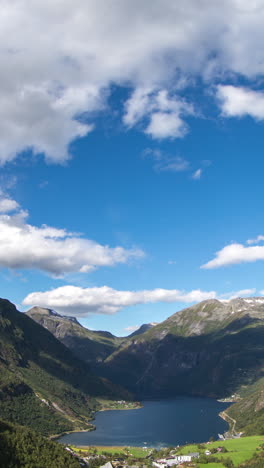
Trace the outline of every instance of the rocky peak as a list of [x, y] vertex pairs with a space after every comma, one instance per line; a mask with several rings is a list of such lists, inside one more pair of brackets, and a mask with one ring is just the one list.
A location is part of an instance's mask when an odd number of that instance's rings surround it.
[[52, 319], [53, 318], [60, 321], [61, 322], [69, 322], [77, 324], [80, 326], [82, 326], [75, 317], [71, 316], [67, 316], [61, 315], [59, 313], [52, 309], [35, 306], [26, 312], [26, 314], [32, 317], [33, 316], [41, 317], [44, 319], [50, 318]]
[[27, 314], [35, 314], [49, 316], [56, 316], [60, 317], [60, 314], [59, 314], [55, 311], [51, 309], [47, 308], [44, 308], [36, 306], [27, 311]]

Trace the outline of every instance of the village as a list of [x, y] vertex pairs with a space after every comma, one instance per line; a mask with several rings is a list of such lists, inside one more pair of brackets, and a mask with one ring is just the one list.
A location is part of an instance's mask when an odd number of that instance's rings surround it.
[[[139, 448], [123, 448], [123, 453], [110, 454], [111, 452], [104, 451], [98, 452], [96, 448], [89, 448], [89, 450], [66, 447], [66, 450], [72, 453], [72, 455], [76, 457], [82, 467], [88, 466], [92, 468], [147, 468], [151, 467], [160, 468], [168, 468], [174, 466], [181, 468], [194, 467], [199, 458], [199, 461], [206, 462], [213, 461], [214, 454], [219, 454], [227, 452], [226, 448], [222, 446], [210, 448], [210, 450], [206, 448], [206, 444], [198, 444], [199, 451], [182, 454], [179, 446], [174, 449], [162, 449], [159, 451], [145, 447]], [[138, 456], [133, 451], [137, 450]]]
[[[147, 446], [139, 447], [80, 447], [66, 446], [65, 449], [78, 459], [80, 466], [94, 468], [147, 468], [151, 467], [158, 468], [168, 468], [174, 466], [181, 468], [195, 467], [197, 462], [207, 464], [213, 462], [219, 462], [219, 458], [214, 456], [228, 453], [228, 451], [224, 442], [236, 439], [240, 439], [243, 433], [235, 431], [236, 420], [232, 420], [233, 425], [231, 429], [223, 434], [218, 434], [218, 441], [214, 441], [212, 436], [210, 441], [205, 443], [201, 443], [194, 446], [197, 450], [184, 453], [187, 447], [182, 447], [178, 446], [174, 448], [163, 448], [159, 450]], [[124, 406], [128, 403], [122, 400], [114, 403]], [[137, 401], [136, 405], [140, 405]], [[225, 458], [222, 462], [226, 462]]]

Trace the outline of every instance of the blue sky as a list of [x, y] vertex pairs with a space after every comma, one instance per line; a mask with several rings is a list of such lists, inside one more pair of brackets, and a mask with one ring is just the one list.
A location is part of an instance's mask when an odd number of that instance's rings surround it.
[[52, 308], [64, 314], [77, 316], [82, 324], [93, 329], [105, 329], [122, 336], [142, 323], [160, 321], [184, 307], [207, 298], [227, 299], [238, 296], [264, 295], [263, 270], [264, 253], [263, 198], [264, 59], [263, 40], [264, 1], [225, 0], [220, 8], [218, 2], [202, 0], [199, 16], [196, 1], [190, 0], [182, 4], [158, 0], [146, 3], [122, 1], [96, 2], [67, 1], [67, 10], [61, 2], [21, 2], [3, 5], [1, 52], [4, 73], [0, 81], [1, 118], [0, 123], [0, 264], [1, 296], [10, 299], [23, 311], [36, 304]]

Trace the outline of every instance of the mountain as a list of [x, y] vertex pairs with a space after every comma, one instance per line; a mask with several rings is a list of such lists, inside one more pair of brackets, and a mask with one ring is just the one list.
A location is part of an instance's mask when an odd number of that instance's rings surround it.
[[0, 451], [1, 455], [0, 466], [7, 468], [28, 467], [41, 468], [45, 467], [68, 468], [76, 468], [80, 467], [80, 463], [69, 452], [65, 450], [63, 446], [49, 440], [27, 428], [5, 422], [5, 421], [0, 420]]
[[24, 313], [48, 330], [59, 340], [66, 346], [71, 349], [76, 356], [89, 363], [93, 369], [98, 363], [102, 362], [117, 349], [128, 339], [141, 334], [153, 327], [156, 323], [143, 324], [135, 331], [125, 338], [117, 337], [106, 331], [95, 331], [87, 329], [80, 324], [75, 317], [65, 316], [59, 314], [55, 311], [47, 308], [38, 307], [34, 307]]
[[99, 372], [116, 383], [122, 384], [140, 398], [151, 398], [172, 397], [177, 394], [194, 395], [201, 395], [215, 397], [225, 397], [237, 391], [244, 385], [250, 385], [263, 375], [261, 370], [264, 364], [264, 298], [253, 298], [243, 299], [239, 298], [228, 302], [213, 300], [207, 300], [176, 313], [163, 322], [153, 327], [144, 333], [130, 338], [118, 349], [109, 356], [100, 367]]
[[124, 386], [140, 399], [173, 397], [178, 394], [208, 396], [221, 398], [239, 393], [240, 399], [225, 412], [237, 421], [236, 430], [244, 430], [247, 434], [264, 433], [264, 404], [263, 389], [264, 381], [262, 369], [264, 362], [264, 297], [240, 298], [229, 301], [207, 300], [176, 313], [160, 324], [145, 324], [126, 338], [117, 338], [107, 332], [94, 332], [82, 327], [74, 318], [64, 317], [49, 309], [34, 308], [26, 313], [40, 324], [47, 328], [78, 355], [93, 364], [94, 370], [117, 384]]
[[26, 315], [17, 311], [14, 305], [5, 299], [0, 299], [0, 418], [23, 425], [27, 425], [44, 434], [51, 434], [78, 429], [90, 428], [88, 421], [93, 415], [95, 410], [100, 406], [94, 397], [120, 398], [128, 396], [127, 392], [123, 391], [106, 380], [92, 374], [88, 365], [79, 359], [47, 330]]
[[154, 323], [150, 323], [148, 324], [144, 324], [142, 325], [136, 330], [127, 337], [128, 338], [133, 338], [133, 337], [144, 333], [150, 329], [154, 326], [158, 324]]
[[84, 327], [73, 317], [62, 316], [53, 310], [39, 307], [34, 307], [25, 313], [28, 316], [48, 330], [59, 340], [66, 346], [72, 350], [76, 356], [93, 366], [97, 363], [104, 360], [117, 349], [123, 341], [123, 338], [118, 338], [108, 332], [100, 331], [93, 331]]

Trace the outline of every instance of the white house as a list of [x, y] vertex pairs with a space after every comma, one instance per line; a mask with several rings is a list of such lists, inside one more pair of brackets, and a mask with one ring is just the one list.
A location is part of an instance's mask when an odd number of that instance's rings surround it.
[[106, 464], [101, 466], [100, 468], [113, 468], [112, 464], [110, 463], [112, 462], [107, 462]]
[[178, 463], [189, 462], [192, 460], [192, 456], [190, 455], [180, 455], [176, 457]]
[[163, 459], [159, 459], [155, 461], [157, 462], [153, 462], [153, 466], [155, 466], [157, 468], [164, 468], [174, 466], [184, 462], [190, 462], [193, 458], [197, 458], [199, 457], [199, 453], [189, 453], [191, 454], [184, 455], [180, 455], [173, 457]]

